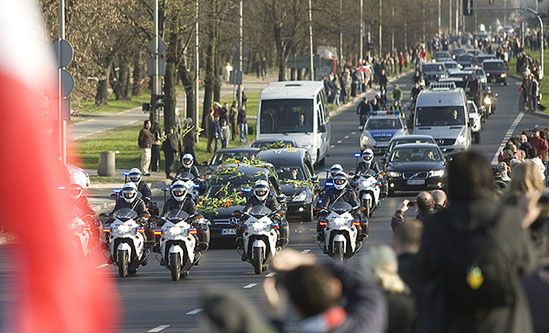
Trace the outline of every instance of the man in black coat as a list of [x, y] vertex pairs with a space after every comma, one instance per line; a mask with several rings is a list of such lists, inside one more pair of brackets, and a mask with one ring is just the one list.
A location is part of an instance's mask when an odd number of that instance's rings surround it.
[[179, 146], [179, 139], [177, 134], [172, 127], [170, 128], [167, 135], [166, 139], [162, 142], [162, 149], [164, 153], [165, 159], [165, 169], [166, 179], [170, 179], [174, 178], [171, 175], [175, 159], [175, 156], [178, 150]]
[[[524, 292], [518, 282], [518, 276], [530, 271], [534, 264], [534, 256], [531, 243], [521, 225], [523, 217], [515, 208], [502, 206], [497, 202], [497, 192], [490, 165], [480, 154], [473, 152], [463, 152], [454, 155], [448, 166], [448, 196], [449, 206], [430, 216], [425, 219], [421, 246], [417, 255], [416, 266], [418, 277], [424, 282], [433, 284], [433, 288], [429, 290], [426, 299], [426, 332], [505, 332], [528, 333], [533, 331], [530, 312]], [[450, 258], [455, 257], [455, 251], [470, 233], [466, 232], [480, 228], [491, 228], [490, 237], [505, 250], [506, 262], [509, 266], [509, 276], [504, 278], [512, 285], [514, 302], [494, 308], [482, 308], [482, 310], [470, 310], [461, 308], [455, 298], [449, 296], [448, 272]]]

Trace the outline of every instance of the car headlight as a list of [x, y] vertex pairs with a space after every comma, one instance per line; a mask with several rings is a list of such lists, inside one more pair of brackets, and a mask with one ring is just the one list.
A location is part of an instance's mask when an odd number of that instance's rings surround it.
[[460, 145], [464, 145], [466, 142], [466, 138], [462, 131], [458, 136], [456, 140], [455, 144]]
[[429, 177], [443, 177], [445, 174], [445, 169], [440, 169], [438, 170], [431, 170], [429, 173]]
[[492, 101], [490, 97], [491, 96], [485, 96], [484, 101], [483, 99], [483, 103], [487, 105], [491, 105]]
[[388, 177], [394, 177], [392, 178], [399, 177], [401, 176], [400, 172], [392, 171], [388, 171], [387, 174]]
[[303, 190], [298, 194], [293, 197], [293, 201], [296, 202], [301, 201], [305, 201], [307, 194], [306, 190]]
[[504, 76], [505, 78], [507, 74], [505, 73], [503, 73], [499, 76], [503, 78]]

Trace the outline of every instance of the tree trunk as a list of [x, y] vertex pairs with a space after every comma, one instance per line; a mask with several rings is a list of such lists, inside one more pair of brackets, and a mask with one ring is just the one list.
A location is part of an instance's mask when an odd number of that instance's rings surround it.
[[115, 95], [116, 100], [128, 100], [128, 80], [129, 68], [127, 60], [124, 56], [120, 60], [119, 69], [117, 73], [115, 71], [116, 76], [116, 80], [113, 85], [113, 91]]
[[187, 67], [187, 57], [184, 57], [183, 61], [180, 62], [178, 70], [180, 80], [185, 90], [186, 98], [187, 101], [186, 106], [186, 118], [190, 118], [194, 120], [194, 110], [195, 104], [194, 97], [194, 83], [190, 74]]
[[176, 69], [178, 41], [177, 34], [173, 32], [169, 34], [167, 55], [166, 62], [166, 71], [164, 79], [164, 126], [166, 129], [175, 128], [177, 124], [176, 113], [175, 111], [176, 107], [176, 95], [177, 73]]
[[145, 79], [144, 79], [143, 75], [143, 71], [142, 56], [141, 52], [136, 52], [133, 58], [133, 76], [132, 95], [134, 96], [138, 96], [142, 94], [143, 92], [143, 87]]
[[112, 63], [112, 59], [107, 59], [105, 68], [101, 76], [102, 78], [98, 81], [96, 93], [95, 98], [95, 105], [100, 106], [107, 104], [108, 92], [108, 88]]
[[218, 9], [218, 0], [211, 0], [211, 12], [209, 16], [210, 31], [211, 35], [209, 35], [210, 39], [207, 49], [206, 56], [205, 76], [204, 83], [204, 97], [203, 104], [202, 123], [201, 127], [206, 131], [202, 132], [205, 134], [209, 132], [207, 117], [208, 113], [212, 106], [214, 94], [216, 87], [216, 65], [215, 63], [217, 55], [218, 31], [217, 13]]

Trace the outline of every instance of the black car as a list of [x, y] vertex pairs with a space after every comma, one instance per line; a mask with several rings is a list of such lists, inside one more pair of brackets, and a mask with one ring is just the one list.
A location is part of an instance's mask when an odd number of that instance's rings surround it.
[[473, 63], [475, 57], [471, 54], [467, 53], [465, 53], [455, 57], [455, 59], [458, 64], [462, 66], [462, 68], [466, 67], [470, 67]]
[[209, 164], [209, 171], [213, 171], [216, 167], [220, 165], [224, 162], [228, 160], [234, 159], [240, 161], [246, 159], [251, 160], [255, 158], [260, 149], [256, 148], [244, 147], [239, 148], [226, 148], [218, 150], [212, 157]]
[[485, 60], [482, 65], [483, 68], [487, 76], [488, 83], [492, 82], [501, 83], [507, 85], [507, 67], [504, 61], [499, 59], [492, 60]]
[[496, 59], [496, 56], [493, 54], [481, 54], [477, 56], [476, 55], [474, 63], [478, 66], [482, 66], [483, 62], [487, 60], [491, 60]]
[[440, 79], [445, 77], [447, 73], [447, 71], [443, 63], [426, 63], [422, 65], [422, 69], [421, 69], [426, 86], [427, 85], [431, 82], [435, 82], [439, 80]]
[[290, 218], [295, 218], [306, 221], [312, 221], [314, 204], [318, 187], [318, 178], [314, 173], [313, 164], [310, 155], [306, 149], [298, 148], [286, 148], [282, 149], [271, 149], [262, 151], [256, 156], [260, 160], [265, 161], [273, 165], [276, 169], [280, 183], [281, 191], [287, 196], [287, 216]]
[[211, 222], [210, 231], [212, 240], [229, 239], [234, 240], [236, 236], [236, 228], [239, 221], [233, 213], [238, 210], [241, 211], [245, 208], [247, 198], [251, 195], [253, 186], [256, 181], [262, 179], [268, 181], [270, 185], [272, 193], [278, 198], [279, 202], [285, 203], [285, 197], [281, 191], [279, 181], [273, 166], [264, 162], [254, 162], [253, 165], [241, 163], [227, 163], [220, 165], [208, 181], [206, 191], [204, 196], [200, 198], [197, 204], [197, 210], [206, 218]]
[[439, 147], [435, 144], [404, 144], [395, 146], [388, 161], [386, 174], [388, 186], [388, 191], [389, 195], [394, 195], [397, 191], [412, 192], [446, 188], [446, 165], [444, 156]]
[[295, 140], [289, 139], [282, 140], [264, 139], [259, 139], [254, 141], [251, 145], [252, 148], [267, 149], [283, 148], [298, 147], [297, 142], [296, 144]]

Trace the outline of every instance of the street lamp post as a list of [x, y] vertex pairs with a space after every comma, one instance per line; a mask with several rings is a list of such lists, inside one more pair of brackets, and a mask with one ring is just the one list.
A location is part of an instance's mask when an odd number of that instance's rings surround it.
[[[195, 94], [194, 119], [194, 128], [197, 129], [199, 124], [199, 64], [199, 0], [196, 0], [195, 7], [195, 82], [195, 86], [194, 90]], [[199, 131], [196, 131], [196, 137], [197, 143], [199, 138]]]
[[360, 59], [362, 59], [364, 58], [363, 49], [364, 29], [364, 25], [363, 10], [363, 0], [360, 0]]
[[309, 51], [310, 69], [311, 81], [315, 80], [314, 59], [313, 39], [312, 20], [312, 0], [309, 0], [308, 4], [309, 24]]
[[378, 20], [379, 24], [378, 33], [379, 54], [380, 60], [382, 57], [382, 14], [382, 0], [379, 0], [379, 7]]
[[451, 33], [452, 31], [453, 26], [452, 25], [452, 18], [453, 14], [452, 7], [452, 0], [449, 0], [449, 4], [448, 9], [449, 7], [448, 16], [448, 32]]
[[[67, 162], [67, 138], [66, 131], [67, 123], [65, 119], [64, 109], [65, 105], [62, 90], [62, 76], [61, 53], [61, 43], [59, 43], [58, 58], [59, 65], [58, 72], [58, 113], [59, 121], [58, 125], [59, 139], [59, 149], [61, 162], [64, 164]], [[59, 38], [64, 41], [65, 38], [65, 0], [60, 0], [59, 13]]]
[[237, 70], [238, 76], [238, 94], [239, 98], [238, 105], [242, 107], [242, 85], [241, 87], [243, 76], [243, 68], [242, 70], [243, 64], [243, 0], [240, 0], [239, 5], [239, 59], [238, 72]]

